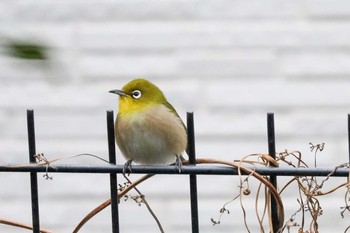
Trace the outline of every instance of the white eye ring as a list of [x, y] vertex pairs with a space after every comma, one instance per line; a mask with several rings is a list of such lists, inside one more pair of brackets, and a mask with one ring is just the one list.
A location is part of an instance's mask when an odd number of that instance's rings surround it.
[[137, 99], [141, 97], [142, 96], [141, 91], [137, 90], [134, 90], [132, 93], [132, 97], [135, 99]]

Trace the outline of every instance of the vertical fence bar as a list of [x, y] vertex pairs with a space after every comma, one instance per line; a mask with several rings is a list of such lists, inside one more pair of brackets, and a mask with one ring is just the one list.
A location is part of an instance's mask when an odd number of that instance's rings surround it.
[[349, 154], [348, 152], [349, 159], [348, 163], [349, 162], [350, 165], [350, 114], [348, 114], [348, 148], [349, 152], [348, 150]]
[[[32, 211], [32, 218], [33, 232], [35, 233], [39, 233], [40, 231], [39, 209], [38, 194], [38, 190], [37, 173], [35, 172], [30, 172], [31, 193]], [[27, 110], [27, 129], [28, 135], [29, 157], [29, 162], [35, 164], [36, 160], [34, 156], [36, 153], [35, 133], [34, 118], [34, 111], [32, 110]]]
[[[276, 158], [275, 134], [274, 115], [273, 113], [268, 113], [267, 116], [267, 124], [268, 144], [268, 148], [269, 154], [272, 158]], [[277, 203], [274, 197], [271, 194], [270, 198], [271, 206], [271, 215], [273, 227], [273, 231], [274, 233], [278, 232], [279, 228], [279, 221], [278, 216]], [[277, 176], [275, 175], [270, 175], [270, 181], [272, 185], [276, 188], [277, 188]], [[271, 164], [269, 165], [272, 167], [275, 165]]]
[[[117, 187], [117, 174], [115, 173], [110, 173], [110, 185], [111, 201], [111, 205], [112, 227], [112, 232], [115, 233], [119, 233], [119, 212], [118, 208]], [[113, 111], [107, 111], [107, 126], [108, 142], [109, 158], [109, 162], [114, 165], [116, 164], [115, 140], [114, 126], [114, 122]]]
[[[199, 233], [199, 228], [198, 209], [198, 205], [197, 184], [197, 178], [195, 174], [190, 174], [189, 176], [190, 184], [190, 188], [191, 210], [192, 233]], [[189, 161], [190, 165], [194, 166], [196, 165], [195, 144], [194, 123], [194, 121], [193, 112], [188, 112], [187, 115], [187, 124], [188, 144], [187, 153], [189, 157]]]

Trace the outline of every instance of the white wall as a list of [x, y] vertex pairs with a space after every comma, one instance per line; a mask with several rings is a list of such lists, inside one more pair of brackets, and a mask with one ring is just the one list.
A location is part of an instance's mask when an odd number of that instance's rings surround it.
[[[350, 2], [342, 0], [297, 0], [291, 1], [225, 0], [177, 1], [173, 0], [99, 1], [53, 1], [32, 0], [28, 1], [0, 1], [0, 44], [5, 45], [8, 39], [30, 40], [49, 46], [50, 61], [46, 63], [24, 61], [7, 56], [3, 45], [0, 50], [0, 164], [27, 163], [26, 109], [34, 108], [36, 118], [37, 152], [43, 152], [49, 159], [83, 153], [93, 153], [107, 159], [107, 147], [105, 123], [105, 111], [109, 109], [117, 110], [117, 98], [107, 92], [137, 77], [147, 78], [159, 86], [184, 119], [187, 111], [195, 111], [196, 147], [198, 157], [213, 157], [232, 160], [251, 153], [266, 153], [266, 112], [275, 112], [277, 150], [300, 150], [311, 167], [314, 159], [307, 143], [327, 143], [317, 160], [321, 167], [330, 167], [347, 161], [347, 115], [350, 111]], [[53, 174], [53, 181], [39, 179], [41, 216], [41, 225], [56, 232], [70, 232], [80, 219], [99, 203], [109, 197], [108, 175]], [[190, 232], [188, 177], [160, 176], [140, 186], [167, 232]], [[233, 177], [198, 177], [201, 232], [245, 232], [238, 201], [230, 205], [231, 214], [222, 218], [222, 224], [213, 228], [209, 217], [216, 218], [222, 205], [237, 194], [238, 179]], [[27, 174], [1, 173], [0, 217], [30, 223], [29, 178]], [[120, 205], [121, 233], [157, 232], [156, 225], [145, 209], [129, 201]], [[321, 232], [333, 231], [340, 232], [346, 228], [349, 218], [342, 219], [339, 213], [345, 190], [323, 200], [324, 216], [319, 217]], [[85, 227], [82, 232], [110, 232], [110, 211], [106, 210]], [[284, 197], [287, 219], [297, 208], [297, 189], [290, 189]], [[248, 197], [246, 203], [252, 217], [252, 231], [258, 232], [253, 214], [254, 197]], [[91, 164], [100, 163], [93, 158], [74, 159], [74, 163]], [[0, 232], [23, 232], [16, 229], [0, 225]], [[125, 162], [118, 151], [118, 163]]]

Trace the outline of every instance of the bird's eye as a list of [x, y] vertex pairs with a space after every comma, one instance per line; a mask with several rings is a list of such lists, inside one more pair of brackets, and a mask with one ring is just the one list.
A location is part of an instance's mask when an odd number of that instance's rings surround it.
[[134, 90], [132, 93], [132, 97], [136, 99], [140, 98], [142, 94], [141, 95], [141, 91], [137, 90]]

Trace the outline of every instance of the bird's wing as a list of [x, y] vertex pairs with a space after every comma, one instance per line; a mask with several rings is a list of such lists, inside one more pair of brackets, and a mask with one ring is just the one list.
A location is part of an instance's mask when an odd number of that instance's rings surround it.
[[176, 115], [179, 119], [181, 122], [183, 126], [187, 133], [187, 129], [185, 125], [175, 109], [169, 102], [164, 102], [166, 103], [162, 103], [175, 114], [176, 114]]

